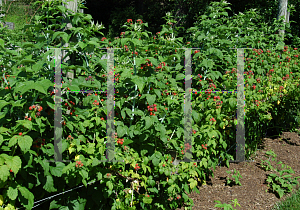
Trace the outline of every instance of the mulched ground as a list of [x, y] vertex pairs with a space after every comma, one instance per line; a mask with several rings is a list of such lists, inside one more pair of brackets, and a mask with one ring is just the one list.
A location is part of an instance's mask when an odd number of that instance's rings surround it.
[[[291, 176], [300, 176], [300, 138], [298, 134], [293, 132], [283, 132], [279, 138], [274, 139], [268, 138], [264, 138], [256, 154], [252, 158], [253, 162], [231, 163], [229, 169], [225, 165], [217, 167], [214, 173], [214, 178], [210, 177], [206, 180], [206, 185], [198, 186], [200, 194], [193, 192], [189, 195], [193, 200], [195, 205], [192, 209], [207, 210], [213, 210], [224, 209], [222, 208], [213, 207], [216, 205], [215, 200], [219, 200], [222, 204], [224, 203], [231, 204], [231, 200], [237, 199], [237, 200], [241, 207], [237, 206], [233, 209], [242, 210], [258, 209], [265, 210], [272, 210], [276, 202], [284, 200], [292, 193], [286, 194], [280, 199], [277, 193], [274, 193], [269, 190], [265, 192], [266, 189], [268, 189], [266, 179], [267, 179], [267, 175], [275, 172], [265, 171], [260, 165], [262, 159], [264, 160], [269, 159], [264, 156], [266, 151], [273, 150], [277, 156], [275, 161], [270, 160], [273, 167], [280, 166], [281, 170], [281, 164], [275, 164], [279, 161], [291, 167], [296, 172]], [[242, 186], [237, 185], [227, 186], [226, 176], [232, 179], [232, 175], [235, 169], [240, 172], [241, 177], [240, 181]], [[229, 170], [233, 172], [230, 175], [225, 172]], [[299, 189], [299, 185], [294, 188], [294, 192]], [[184, 206], [180, 208], [176, 210], [184, 210]]]

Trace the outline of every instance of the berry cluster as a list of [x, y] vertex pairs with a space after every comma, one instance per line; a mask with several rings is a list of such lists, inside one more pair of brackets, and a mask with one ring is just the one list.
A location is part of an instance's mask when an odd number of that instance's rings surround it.
[[[185, 144], [185, 148], [184, 152], [185, 152], [193, 147], [188, 143]], [[184, 151], [180, 151], [182, 152]], [[183, 154], [184, 153], [182, 153], [182, 154]]]
[[[147, 60], [146, 58], [147, 63], [146, 64], [142, 64], [141, 67], [142, 70], [144, 67], [148, 67], [151, 66], [152, 68], [153, 65], [148, 58]], [[150, 63], [149, 64], [149, 62], [150, 62]]]
[[[216, 99], [220, 99], [220, 96], [214, 96], [214, 101], [216, 101]], [[223, 102], [222, 101], [222, 103], [223, 103]]]
[[202, 78], [202, 75], [198, 74], [197, 76], [200, 78]]
[[43, 108], [41, 106], [37, 105], [33, 105], [29, 107], [29, 111], [30, 110], [34, 109], [39, 111], [39, 112], [43, 110]]
[[211, 118], [210, 121], [215, 122], [217, 120], [215, 118]]
[[[65, 107], [66, 106], [68, 110], [71, 110], [71, 108], [68, 103], [65, 103]], [[73, 109], [71, 113], [70, 111], [71, 116], [75, 111], [75, 109]], [[73, 105], [75, 105], [75, 103], [71, 101], [68, 102], [71, 103]]]
[[140, 165], [139, 167], [137, 163], [135, 168], [133, 169], [138, 170], [140, 169]]
[[212, 87], [214, 90], [216, 87], [216, 85], [212, 83], [212, 84], [209, 85], [210, 89]]
[[258, 78], [256, 79], [259, 84], [261, 81], [261, 80], [262, 79]]
[[30, 122], [32, 119], [32, 118], [27, 116], [25, 116], [25, 119], [28, 119]]
[[90, 76], [84, 80], [88, 81], [90, 80], [93, 81], [95, 80], [91, 78], [93, 77], [92, 76]]
[[[138, 52], [135, 51], [134, 54], [137, 55], [138, 55]], [[133, 52], [132, 53], [133, 55]]]
[[165, 64], [167, 63], [163, 62], [161, 63], [155, 68], [155, 72], [158, 72], [161, 68], [161, 72], [164, 65], [165, 66], [167, 65]]
[[34, 143], [33, 147], [36, 148], [42, 148], [40, 147], [45, 145], [45, 139], [43, 139], [39, 138], [38, 140], [34, 141], [33, 145]]
[[67, 138], [67, 140], [73, 140], [74, 138], [74, 136], [73, 138], [70, 134]]
[[[98, 103], [96, 99], [93, 103], [93, 105], [99, 105], [99, 101]], [[102, 100], [103, 100], [103, 99], [102, 98]]]
[[118, 144], [122, 145], [124, 143], [124, 139], [119, 138], [117, 141]]
[[75, 164], [76, 168], [80, 167], [79, 168], [83, 166], [83, 163], [80, 161], [76, 161], [76, 166]]
[[[253, 71], [251, 70], [245, 73], [248, 75], [251, 74], [249, 75], [254, 75]], [[272, 70], [271, 68], [270, 72]], [[251, 78], [250, 76], [249, 78]], [[273, 71], [274, 71], [274, 70], [273, 69]]]
[[195, 54], [200, 52], [200, 50], [195, 50], [194, 53]]
[[261, 102], [257, 100], [255, 100], [256, 107], [257, 105], [258, 107]]
[[284, 80], [289, 79], [289, 74], [285, 74], [287, 75], [284, 77], [283, 76], [283, 81], [286, 81]]
[[206, 150], [207, 150], [207, 146], [206, 148], [207, 144], [206, 143], [204, 147], [204, 144], [200, 145]]
[[[150, 110], [150, 115], [156, 116], [154, 115], [156, 114], [151, 111], [157, 112], [157, 105], [155, 104], [153, 105], [147, 106], [148, 110], [149, 112]], [[154, 108], [153, 109], [153, 107], [154, 107]]]

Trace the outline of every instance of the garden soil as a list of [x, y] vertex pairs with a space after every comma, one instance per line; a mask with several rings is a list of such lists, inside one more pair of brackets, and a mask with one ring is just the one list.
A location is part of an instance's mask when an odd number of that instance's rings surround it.
[[[206, 185], [198, 186], [200, 193], [192, 192], [189, 196], [194, 201], [194, 207], [191, 209], [204, 210], [213, 210], [224, 209], [215, 207], [216, 203], [213, 201], [218, 200], [222, 203], [232, 204], [231, 200], [237, 199], [240, 206], [233, 207], [234, 209], [241, 210], [270, 210], [274, 209], [276, 203], [284, 200], [293, 193], [285, 194], [280, 200], [277, 193], [272, 192], [266, 181], [268, 174], [273, 173], [280, 174], [275, 171], [266, 171], [261, 166], [261, 159], [265, 160], [270, 159], [264, 156], [266, 151], [273, 150], [277, 156], [275, 161], [270, 160], [272, 166], [281, 169], [281, 164], [275, 164], [280, 161], [293, 169], [295, 173], [290, 175], [294, 176], [300, 176], [300, 136], [294, 132], [283, 132], [280, 136], [276, 138], [267, 137], [262, 140], [262, 144], [258, 148], [257, 152], [252, 157], [253, 162], [230, 163], [230, 167], [228, 169], [226, 165], [218, 166], [214, 172], [214, 179], [211, 175], [206, 181]], [[236, 184], [227, 185], [226, 177], [233, 179], [232, 175], [235, 169], [240, 172], [241, 178], [239, 179], [242, 185], [234, 185]], [[294, 192], [298, 190], [300, 185], [294, 187]], [[176, 210], [184, 210], [184, 206], [182, 206]], [[231, 175], [225, 172], [231, 170]]]

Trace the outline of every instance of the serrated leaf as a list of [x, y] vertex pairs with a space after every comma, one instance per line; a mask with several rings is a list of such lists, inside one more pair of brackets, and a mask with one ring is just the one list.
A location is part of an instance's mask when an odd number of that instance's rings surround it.
[[88, 172], [84, 170], [80, 170], [79, 174], [81, 175], [83, 179], [87, 179], [88, 177]]
[[135, 76], [132, 80], [138, 87], [140, 91], [141, 92], [142, 92], [145, 85], [145, 81], [144, 81], [143, 77], [139, 77]]
[[[180, 81], [184, 79], [185, 77], [185, 75], [181, 73], [176, 75], [176, 80], [180, 80]], [[178, 65], [178, 64], [177, 63], [177, 65]]]
[[0, 45], [4, 50], [4, 40], [2, 39], [0, 39]]
[[16, 156], [8, 158], [5, 160], [6, 163], [12, 171], [13, 171], [16, 175], [21, 167], [22, 163], [20, 156], [19, 158], [19, 156]]
[[15, 135], [15, 136], [12, 137], [9, 142], [8, 147], [12, 147], [13, 146], [17, 143], [18, 138], [19, 137]]
[[156, 99], [156, 96], [154, 95], [147, 94], [146, 97], [147, 101], [149, 105], [153, 105]]
[[150, 197], [146, 196], [144, 197], [143, 198], [143, 202], [146, 204], [151, 204], [153, 199]]
[[232, 109], [234, 109], [236, 107], [237, 103], [237, 102], [235, 98], [229, 98], [229, 104]]
[[0, 166], [0, 178], [4, 183], [10, 175], [9, 170], [10, 170], [8, 166], [7, 165], [4, 165]]
[[18, 137], [18, 144], [20, 148], [24, 153], [28, 150], [29, 150], [32, 145], [33, 139], [29, 136], [25, 135], [27, 136], [22, 136]]
[[188, 180], [190, 183], [190, 188], [193, 189], [197, 186], [197, 181], [195, 179], [191, 178]]
[[34, 195], [25, 187], [19, 185], [18, 188], [18, 189], [21, 194], [26, 200], [22, 199], [20, 199], [21, 204], [27, 208], [25, 209], [32, 209], [32, 208], [34, 204]]
[[95, 143], [89, 143], [86, 149], [86, 152], [89, 154], [94, 154], [95, 152]]
[[145, 119], [145, 128], [143, 129], [147, 129], [150, 128], [153, 124], [154, 123], [152, 119], [153, 118], [151, 118], [148, 116], [146, 116]]
[[66, 165], [62, 162], [56, 162], [56, 166], [54, 167], [50, 167], [50, 171], [52, 175], [57, 177], [61, 177], [63, 172], [62, 172], [65, 166]]
[[119, 137], [122, 137], [126, 134], [128, 127], [124, 125], [125, 126], [119, 125], [117, 128], [117, 132]]
[[43, 185], [43, 190], [44, 188], [47, 192], [52, 193], [50, 192], [55, 192], [58, 190], [54, 188], [54, 186], [53, 179], [51, 175], [47, 175], [46, 178], [46, 182], [44, 186]]
[[15, 189], [11, 187], [9, 187], [7, 192], [7, 196], [12, 200], [15, 200], [17, 198], [18, 194], [18, 190], [16, 187]]

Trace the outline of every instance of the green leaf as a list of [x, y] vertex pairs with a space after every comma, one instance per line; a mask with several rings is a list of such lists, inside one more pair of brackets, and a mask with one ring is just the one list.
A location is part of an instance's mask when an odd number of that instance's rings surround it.
[[54, 188], [54, 186], [53, 179], [51, 175], [47, 175], [46, 178], [46, 183], [43, 187], [43, 190], [44, 188], [47, 192], [52, 193], [50, 192], [55, 192], [58, 190]]
[[145, 130], [149, 128], [153, 125], [154, 121], [151, 117], [147, 116], [145, 118], [145, 129], [144, 127]]
[[106, 185], [111, 191], [113, 189], [113, 185], [111, 181], [108, 181], [107, 180]]
[[180, 80], [180, 81], [184, 79], [185, 77], [185, 75], [181, 73], [176, 75], [176, 80]]
[[174, 188], [175, 187], [171, 186], [168, 188], [168, 194], [171, 194], [173, 192]]
[[4, 40], [2, 39], [0, 39], [0, 45], [4, 50]]
[[86, 152], [89, 154], [94, 154], [95, 152], [95, 143], [89, 143], [86, 149]]
[[11, 155], [9, 159], [8, 157], [5, 161], [6, 163], [12, 171], [13, 171], [16, 175], [21, 167], [22, 163], [22, 162], [20, 157], [18, 156], [11, 157]]
[[19, 137], [15, 135], [15, 136], [12, 137], [9, 142], [8, 147], [12, 147], [13, 146], [17, 143], [18, 138]]
[[201, 162], [200, 163], [200, 168], [203, 164], [204, 168], [207, 168], [207, 159], [206, 158], [202, 158]]
[[9, 170], [10, 170], [8, 166], [7, 165], [4, 165], [0, 166], [0, 178], [4, 183], [10, 175]]
[[29, 150], [32, 145], [33, 139], [29, 136], [25, 135], [27, 136], [22, 136], [18, 137], [18, 144], [20, 148], [24, 153], [28, 150]]
[[146, 204], [151, 204], [152, 202], [152, 198], [147, 196], [143, 197], [143, 202]]
[[155, 94], [160, 98], [161, 96], [161, 91], [157, 89], [154, 89]]
[[189, 198], [185, 193], [182, 193], [182, 197], [186, 203], [189, 199]]
[[32, 208], [34, 204], [34, 196], [27, 188], [20, 185], [18, 185], [18, 189], [21, 194], [26, 200], [25, 200], [21, 198], [19, 198], [20, 201], [22, 205], [26, 207], [26, 209], [32, 209]]
[[158, 166], [160, 162], [160, 159], [155, 156], [154, 156], [152, 160], [152, 162], [154, 166]]
[[141, 92], [142, 92], [145, 85], [145, 81], [144, 81], [143, 77], [134, 76], [134, 78], [132, 80], [138, 87], [140, 91]]
[[145, 59], [149, 59], [150, 61], [153, 65], [153, 67], [157, 67], [158, 65], [157, 59], [153, 57], [149, 57]]
[[197, 181], [195, 179], [191, 178], [188, 180], [190, 183], [190, 188], [193, 189], [197, 186]]
[[156, 99], [156, 96], [154, 95], [146, 94], [147, 101], [149, 105], [153, 105]]
[[237, 104], [237, 102], [235, 98], [229, 98], [229, 104], [232, 109], [236, 108]]
[[214, 64], [215, 63], [211, 60], [205, 59], [204, 58], [201, 64], [201, 66], [205, 67], [207, 69], [212, 69], [212, 68]]
[[18, 194], [18, 189], [16, 188], [9, 187], [7, 192], [7, 196], [12, 200], [15, 200], [17, 198]]
[[119, 137], [123, 137], [126, 133], [128, 129], [128, 127], [124, 125], [125, 126], [119, 125], [117, 128], [117, 132]]
[[56, 162], [56, 166], [54, 167], [50, 167], [50, 171], [53, 176], [60, 177], [62, 176], [62, 170], [64, 169], [65, 165], [63, 162]]
[[189, 193], [190, 192], [188, 186], [188, 184], [186, 182], [184, 185], [184, 191], [185, 189], [186, 193]]
[[121, 115], [123, 118], [123, 120], [125, 120], [126, 114], [123, 108], [121, 111]]
[[199, 113], [194, 110], [192, 110], [192, 115], [195, 121], [195, 122], [199, 122], [200, 121], [200, 117]]
[[2, 108], [11, 103], [4, 101], [6, 100], [0, 100], [0, 110], [1, 112]]
[[78, 173], [82, 176], [83, 179], [87, 179], [89, 176], [88, 177], [88, 172], [84, 170], [82, 170]]

